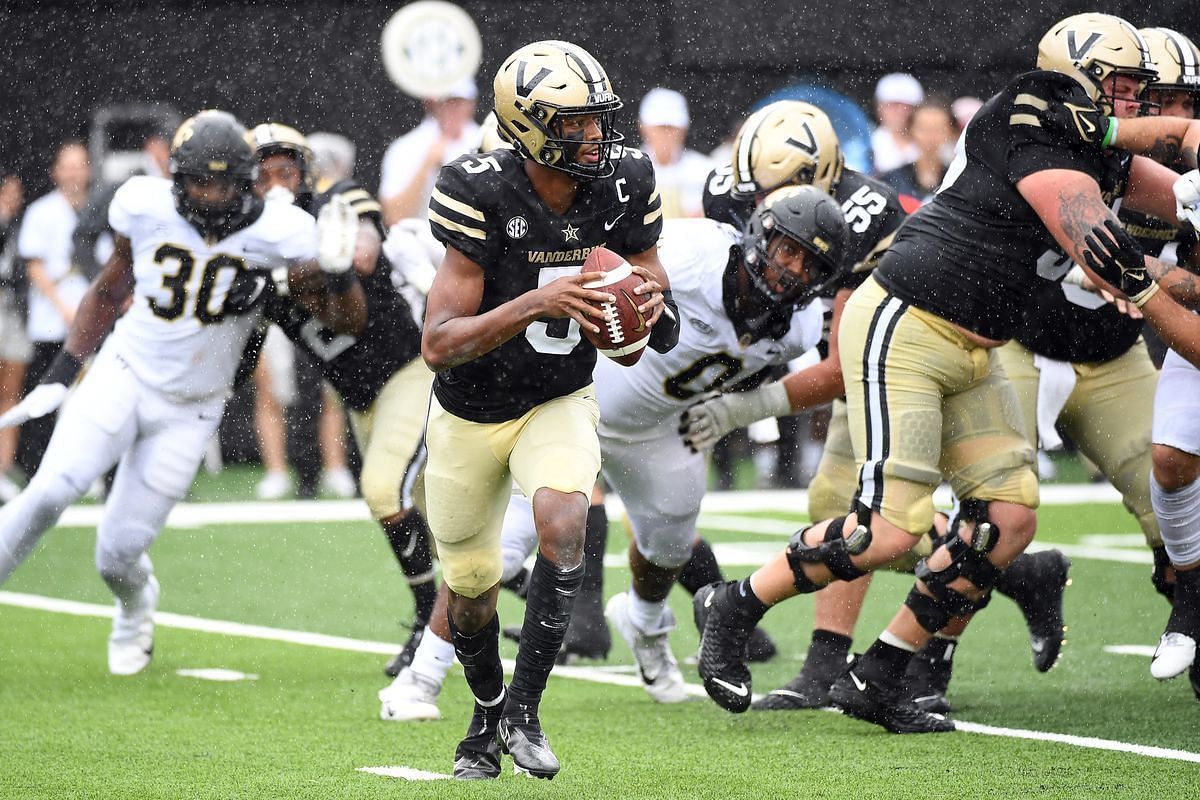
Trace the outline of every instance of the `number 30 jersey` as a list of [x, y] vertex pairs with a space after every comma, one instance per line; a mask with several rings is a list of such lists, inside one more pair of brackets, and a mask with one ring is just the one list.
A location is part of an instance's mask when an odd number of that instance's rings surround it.
[[180, 401], [200, 400], [229, 391], [246, 342], [262, 315], [259, 308], [243, 315], [227, 314], [224, 307], [229, 289], [238, 272], [249, 269], [269, 269], [316, 258], [317, 244], [315, 220], [301, 209], [279, 201], [267, 201], [259, 219], [221, 240], [211, 244], [177, 212], [170, 180], [138, 175], [118, 188], [108, 211], [111, 228], [131, 241], [135, 284], [131, 307], [117, 322], [104, 347], [114, 349], [140, 381]]
[[743, 346], [725, 307], [724, 289], [726, 269], [734, 257], [740, 258], [741, 235], [730, 226], [705, 219], [667, 221], [659, 245], [659, 256], [671, 280], [671, 288], [681, 316], [679, 343], [670, 351], [662, 354], [647, 348], [635, 366], [624, 367], [602, 358], [596, 368], [596, 391], [601, 413], [600, 435], [633, 441], [658, 437], [666, 428], [675, 429], [681, 410], [694, 403], [706, 392], [733, 386], [765, 368], [785, 364], [818, 345], [822, 336], [823, 305], [816, 301], [794, 311], [788, 331], [779, 339], [765, 338]]
[[[542, 203], [525, 172], [522, 159], [510, 149], [463, 156], [442, 168], [428, 209], [432, 233], [442, 244], [456, 249], [483, 269], [484, 287], [478, 315], [560, 278], [578, 274], [590, 251], [601, 245], [627, 257], [654, 247], [662, 227], [661, 207], [650, 160], [633, 148], [614, 148], [615, 173], [609, 178], [581, 182], [573, 205], [562, 215]], [[466, 420], [489, 423], [515, 419], [540, 404], [590, 384], [597, 351], [582, 338], [577, 322], [567, 319], [544, 319], [533, 322], [521, 333], [474, 360], [438, 373], [433, 388], [441, 407]]]

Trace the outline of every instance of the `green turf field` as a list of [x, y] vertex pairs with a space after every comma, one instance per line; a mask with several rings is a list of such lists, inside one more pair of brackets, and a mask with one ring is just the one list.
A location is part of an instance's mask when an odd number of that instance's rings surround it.
[[[628, 673], [595, 668], [632, 664], [627, 648], [618, 643], [608, 661], [551, 681], [541, 717], [565, 769], [551, 784], [510, 775], [486, 786], [412, 781], [361, 772], [362, 767], [404, 767], [447, 775], [469, 714], [469, 697], [459, 670], [452, 671], [440, 703], [445, 719], [430, 723], [385, 723], [376, 718], [385, 654], [408, 633], [396, 624], [411, 617], [409, 596], [381, 535], [367, 521], [202, 524], [168, 529], [151, 551], [163, 588], [160, 610], [203, 620], [160, 622], [153, 665], [142, 675], [121, 679], [106, 674], [107, 619], [12, 606], [13, 594], [0, 595], [0, 798], [98, 798], [655, 797], [864, 797], [1187, 797], [1195, 794], [1200, 764], [1180, 760], [1200, 751], [1200, 708], [1184, 678], [1162, 685], [1149, 678], [1147, 658], [1106, 652], [1106, 645], [1153, 645], [1166, 621], [1167, 604], [1150, 589], [1148, 558], [1129, 517], [1116, 504], [1092, 503], [1044, 508], [1039, 540], [1071, 546], [1074, 584], [1067, 592], [1069, 642], [1060, 665], [1046, 675], [1034, 673], [1020, 615], [1008, 600], [997, 599], [962, 641], [950, 694], [960, 719], [988, 726], [1108, 740], [1116, 750], [977, 733], [902, 738], [830, 712], [727, 714], [704, 698], [667, 708], [653, 704], [641, 689], [597, 681], [629, 679]], [[93, 531], [80, 527], [54, 530], [3, 590], [109, 606], [110, 595], [92, 568]], [[802, 598], [772, 611], [764, 621], [783, 651], [777, 662], [754, 669], [755, 690], [765, 692], [790, 678], [808, 642], [812, 602]], [[783, 546], [786, 515], [753, 506], [719, 512], [720, 526], [705, 531], [725, 552], [757, 552]], [[901, 576], [881, 575], [860, 623], [858, 645], [864, 648], [885, 624], [912, 582]], [[212, 627], [206, 619], [352, 638], [339, 649], [193, 628]], [[681, 658], [697, 647], [687, 597], [677, 591], [672, 601], [682, 622], [673, 641]], [[177, 675], [177, 669], [222, 668], [256, 675], [254, 680], [222, 683]], [[607, 594], [625, 589], [628, 573], [615, 565], [606, 571]], [[1170, 759], [1138, 754], [1130, 744], [1188, 752]], [[502, 623], [516, 623], [522, 611], [517, 600], [502, 599]], [[608, 551], [617, 557], [627, 545], [622, 528], [614, 523]], [[698, 683], [693, 666], [683, 665], [689, 683]], [[728, 569], [733, 577], [751, 571], [745, 564]]]

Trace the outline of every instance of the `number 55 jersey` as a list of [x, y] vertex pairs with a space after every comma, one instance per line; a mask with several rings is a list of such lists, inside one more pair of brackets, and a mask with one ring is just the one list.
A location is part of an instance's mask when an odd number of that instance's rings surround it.
[[247, 340], [261, 318], [261, 305], [242, 315], [227, 313], [226, 302], [234, 278], [244, 270], [266, 270], [316, 258], [317, 237], [314, 219], [301, 209], [283, 202], [268, 200], [256, 221], [218, 241], [208, 241], [177, 212], [170, 180], [139, 175], [126, 182], [116, 193], [108, 211], [111, 228], [131, 241], [135, 285], [130, 309], [119, 319], [104, 346], [125, 362], [141, 382], [178, 401], [196, 401], [229, 391]]

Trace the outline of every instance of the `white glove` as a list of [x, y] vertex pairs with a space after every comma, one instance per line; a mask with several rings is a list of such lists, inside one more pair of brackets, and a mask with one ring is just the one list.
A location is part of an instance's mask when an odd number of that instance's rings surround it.
[[318, 243], [318, 262], [323, 272], [336, 274], [345, 273], [352, 268], [359, 228], [359, 219], [352, 206], [340, 196], [334, 196], [320, 211], [317, 219]]
[[793, 413], [786, 389], [781, 382], [771, 382], [751, 391], [722, 394], [707, 398], [683, 411], [679, 431], [688, 447], [697, 452], [711, 449], [722, 438], [729, 433], [762, 419], [787, 416]]
[[47, 383], [37, 385], [25, 398], [0, 417], [0, 429], [19, 426], [30, 420], [42, 417], [54, 411], [61, 406], [68, 394], [70, 388], [60, 383]]
[[1172, 185], [1176, 200], [1177, 217], [1180, 221], [1189, 223], [1195, 231], [1200, 231], [1200, 170], [1193, 170], [1180, 176]]
[[436, 272], [436, 268], [429, 258], [427, 249], [414, 233], [395, 225], [389, 230], [387, 239], [383, 242], [383, 251], [396, 272], [402, 277], [407, 284], [413, 287], [423, 295], [428, 294]]

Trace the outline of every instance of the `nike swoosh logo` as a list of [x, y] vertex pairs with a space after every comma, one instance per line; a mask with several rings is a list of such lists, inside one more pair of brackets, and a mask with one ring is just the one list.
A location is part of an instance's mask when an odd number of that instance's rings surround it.
[[638, 310], [638, 303], [629, 293], [622, 289], [621, 293], [631, 305], [633, 308], [638, 320], [638, 325], [633, 332], [636, 333], [643, 331], [646, 327], [646, 319], [643, 313]]
[[732, 684], [718, 678], [711, 678], [712, 682], [724, 688], [728, 691], [737, 696], [742, 697], [748, 696], [749, 692], [748, 688], [742, 683], [736, 684]]
[[859, 678], [856, 674], [851, 671], [849, 675], [859, 691], [866, 691], [867, 687], [867, 684]]
[[606, 232], [611, 231], [616, 225], [620, 219], [624, 216], [625, 212], [623, 212], [612, 220], [604, 223], [603, 227]]
[[707, 608], [711, 607], [713, 601], [713, 597], [714, 593], [710, 591], [706, 597], [704, 603], [704, 607]]
[[1031, 649], [1036, 653], [1040, 654], [1044, 650], [1045, 646], [1045, 642], [1042, 640], [1038, 640], [1031, 643]]

